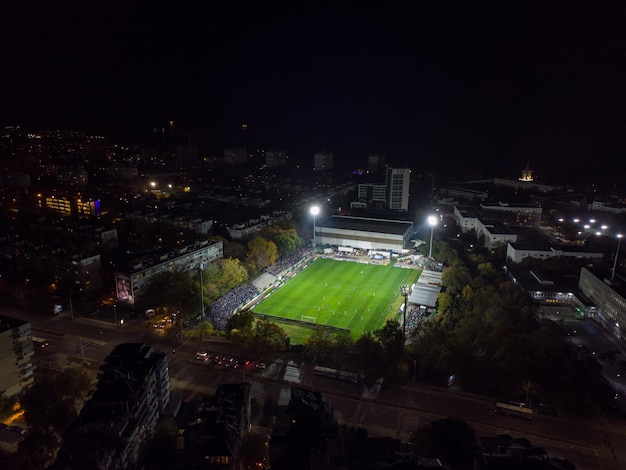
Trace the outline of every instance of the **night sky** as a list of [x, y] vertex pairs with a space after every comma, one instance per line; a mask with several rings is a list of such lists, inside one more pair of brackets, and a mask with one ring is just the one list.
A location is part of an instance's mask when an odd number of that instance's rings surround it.
[[205, 2], [75, 1], [26, 1], [3, 6], [2, 29], [1, 125], [19, 124], [29, 128], [70, 128], [104, 133], [114, 138], [133, 139], [174, 119], [176, 128], [213, 152], [240, 143], [240, 124], [249, 124], [249, 142], [264, 148], [285, 148], [289, 154], [308, 162], [315, 150], [333, 151], [340, 166], [366, 165], [369, 153], [386, 154], [389, 162], [420, 167], [517, 176], [528, 161], [538, 177], [551, 180], [589, 173], [594, 167], [626, 169], [626, 18], [623, 2], [501, 2], [342, 2], [340, 7], [324, 2], [288, 2], [238, 1]]

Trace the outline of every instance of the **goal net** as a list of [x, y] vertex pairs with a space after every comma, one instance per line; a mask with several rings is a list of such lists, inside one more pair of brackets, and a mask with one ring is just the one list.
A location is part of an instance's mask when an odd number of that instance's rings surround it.
[[317, 322], [317, 318], [312, 316], [308, 316], [302, 315], [300, 319], [304, 322], [316, 324]]

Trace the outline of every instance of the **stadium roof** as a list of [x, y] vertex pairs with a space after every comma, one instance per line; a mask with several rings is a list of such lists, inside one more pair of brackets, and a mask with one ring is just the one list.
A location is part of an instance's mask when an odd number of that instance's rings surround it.
[[440, 292], [442, 287], [441, 277], [442, 273], [437, 271], [428, 270], [424, 270], [418, 279], [417, 283], [413, 285], [412, 291], [407, 301], [412, 304], [421, 305], [428, 307], [435, 307]]
[[366, 231], [378, 233], [391, 233], [401, 235], [412, 229], [413, 222], [407, 221], [392, 220], [386, 219], [380, 219], [333, 215], [317, 224], [320, 227], [335, 228], [347, 230]]

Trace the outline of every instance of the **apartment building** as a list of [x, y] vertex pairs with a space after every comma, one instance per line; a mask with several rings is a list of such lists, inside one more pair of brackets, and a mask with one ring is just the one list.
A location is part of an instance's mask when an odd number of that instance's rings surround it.
[[29, 322], [14, 318], [0, 315], [0, 395], [7, 397], [20, 397], [24, 391], [34, 383], [34, 367], [32, 360], [34, 349], [30, 336], [31, 332], [31, 326]]

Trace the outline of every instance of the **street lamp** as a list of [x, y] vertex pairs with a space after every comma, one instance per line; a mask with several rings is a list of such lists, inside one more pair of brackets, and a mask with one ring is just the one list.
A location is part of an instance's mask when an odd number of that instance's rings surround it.
[[433, 238], [434, 226], [437, 225], [437, 217], [432, 215], [428, 217], [427, 221], [431, 228], [430, 246], [429, 251], [429, 258], [433, 257], [432, 256], [432, 250]]
[[620, 245], [621, 239], [623, 236], [621, 233], [617, 235], [618, 241], [616, 252], [613, 265], [612, 272], [611, 281], [613, 281], [615, 273], [617, 261], [619, 254]]
[[204, 302], [203, 295], [203, 280], [202, 275], [205, 265], [205, 263], [201, 261], [199, 266], [200, 268], [200, 295], [201, 313], [202, 319], [204, 322], [205, 318]]
[[406, 340], [406, 316], [408, 305], [408, 296], [410, 295], [411, 291], [411, 286], [407, 285], [403, 285], [399, 288], [401, 289], [401, 293], [404, 297], [403, 321], [403, 333]]
[[118, 328], [117, 315], [117, 308], [116, 310], [117, 305], [118, 304], [114, 303], [113, 308], [114, 312], [114, 316], [115, 328], [116, 329]]
[[310, 212], [313, 216], [313, 249], [315, 249], [316, 245], [316, 224], [315, 226], [316, 216], [319, 214], [320, 210], [318, 206], [313, 206], [310, 208]]

